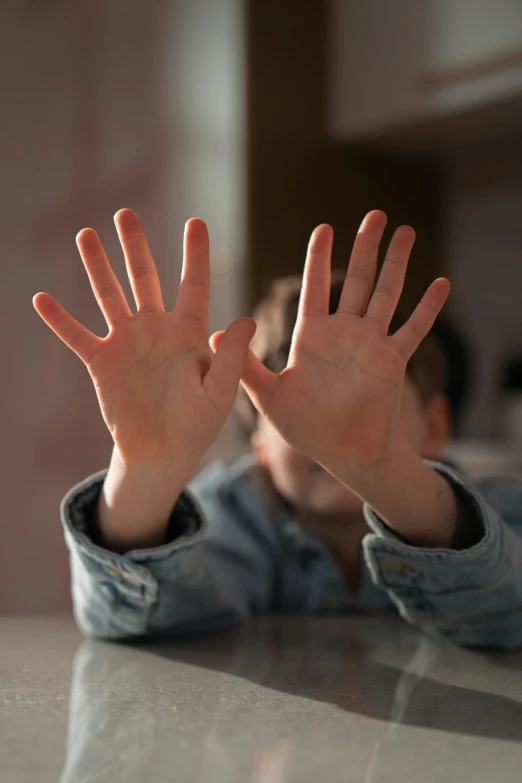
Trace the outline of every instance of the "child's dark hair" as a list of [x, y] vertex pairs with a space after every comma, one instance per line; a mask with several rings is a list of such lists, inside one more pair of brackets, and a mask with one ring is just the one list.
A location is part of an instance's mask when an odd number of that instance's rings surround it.
[[[280, 372], [286, 367], [291, 344], [292, 335], [297, 316], [302, 280], [301, 276], [290, 276], [273, 280], [267, 293], [255, 308], [252, 315], [257, 324], [257, 330], [251, 342], [251, 349], [264, 365], [274, 372]], [[448, 369], [444, 353], [436, 338], [428, 333], [408, 363], [406, 373], [417, 389], [423, 405], [435, 394], [446, 392]], [[256, 429], [257, 413], [244, 389], [240, 387], [237, 403], [237, 410], [246, 429], [250, 433]], [[346, 272], [332, 269], [330, 290], [329, 313], [335, 313], [339, 303]], [[390, 332], [395, 332], [406, 320], [397, 310], [390, 325]]]

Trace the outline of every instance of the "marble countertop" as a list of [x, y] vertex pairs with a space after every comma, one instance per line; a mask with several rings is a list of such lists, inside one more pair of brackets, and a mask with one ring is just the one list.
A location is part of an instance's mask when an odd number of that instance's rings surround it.
[[522, 778], [522, 653], [478, 653], [436, 641], [414, 630], [394, 614], [266, 617], [251, 622], [237, 632], [176, 642], [123, 645], [83, 639], [69, 616], [0, 618], [0, 781], [4, 783], [168, 782], [187, 783], [391, 783], [472, 781], [476, 783], [518, 783]]

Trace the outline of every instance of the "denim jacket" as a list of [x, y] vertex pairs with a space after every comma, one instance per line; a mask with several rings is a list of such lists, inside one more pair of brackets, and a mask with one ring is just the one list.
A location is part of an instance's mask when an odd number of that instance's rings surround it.
[[307, 532], [293, 517], [291, 511], [269, 485], [262, 468], [248, 454], [229, 467], [219, 461], [209, 465], [187, 485], [170, 514], [168, 544], [116, 554], [95, 545], [88, 534], [107, 469], [95, 473], [67, 491], [59, 509], [71, 560], [73, 606], [76, 620], [84, 634], [115, 640], [179, 635], [227, 628], [261, 612], [305, 612], [394, 607], [406, 621], [435, 636], [442, 635], [464, 646], [512, 649], [522, 643], [522, 484], [510, 479], [491, 481], [475, 488], [457, 469], [442, 462], [424, 461], [449, 481], [473, 510], [474, 523], [478, 526], [477, 543], [465, 550], [411, 546], [395, 533], [365, 504], [363, 510], [370, 532], [363, 539], [364, 564], [361, 586], [355, 595], [345, 585], [339, 568], [327, 545]]

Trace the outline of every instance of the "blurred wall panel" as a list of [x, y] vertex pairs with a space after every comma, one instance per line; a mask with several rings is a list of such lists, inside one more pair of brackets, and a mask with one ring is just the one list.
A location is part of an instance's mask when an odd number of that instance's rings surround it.
[[485, 109], [500, 100], [509, 102], [522, 97], [522, 4], [517, 0], [394, 0], [390, 3], [379, 0], [329, 0], [330, 19], [328, 127], [331, 137], [354, 141], [374, 138], [402, 129], [480, 108]]
[[501, 369], [506, 357], [522, 354], [522, 133], [496, 142], [470, 145], [449, 156], [447, 162], [447, 187], [443, 260], [445, 271], [452, 281], [452, 293], [448, 304], [452, 313], [471, 343], [476, 376], [464, 423], [464, 434], [471, 437], [494, 438], [504, 435], [503, 404], [500, 386]]
[[323, 191], [329, 205], [329, 220], [334, 226], [336, 241], [333, 256], [334, 265], [342, 268], [347, 265], [355, 236], [364, 215], [372, 209], [381, 209], [386, 213], [388, 220], [379, 253], [381, 264], [393, 233], [400, 224], [412, 225], [416, 232], [416, 240], [411, 254], [400, 304], [403, 314], [410, 314], [430, 284], [441, 272], [440, 240], [444, 178], [440, 167], [428, 157], [417, 157], [354, 145], [336, 143], [329, 147], [324, 173]]
[[216, 280], [211, 316], [213, 330], [240, 314], [241, 264], [244, 256], [243, 177], [242, 3], [232, 0], [216, 4], [199, 1], [94, 0], [71, 3], [61, 0], [2, 2], [0, 25], [3, 106], [1, 138], [2, 192], [0, 196], [4, 285], [1, 313], [2, 355], [2, 543], [0, 547], [0, 613], [62, 610], [70, 605], [68, 562], [58, 516], [59, 501], [69, 488], [89, 474], [108, 465], [112, 441], [103, 423], [90, 377], [80, 360], [45, 327], [32, 307], [31, 297], [40, 290], [47, 291], [99, 336], [107, 332], [74, 243], [75, 234], [86, 225], [97, 229], [130, 301], [134, 306], [112, 220], [114, 212], [125, 205], [136, 210], [144, 223], [162, 280], [166, 305], [172, 308], [181, 265], [181, 243], [184, 220], [195, 214], [208, 219], [215, 256], [212, 267]]
[[319, 222], [328, 220], [328, 202], [322, 187], [322, 170], [325, 151], [325, 115], [326, 3], [322, 0], [287, 0], [283, 3], [278, 0], [248, 0], [247, 5], [248, 195], [248, 261], [249, 299], [252, 304], [263, 294], [265, 283], [275, 277], [302, 272], [308, 239], [319, 214]]
[[[247, 145], [245, 0], [227, 0], [217, 3], [206, 0], [180, 0], [168, 4], [170, 37], [166, 55], [164, 90], [171, 131], [169, 178], [167, 203], [171, 205], [172, 215], [164, 215], [164, 225], [169, 226], [177, 242], [181, 235], [184, 221], [193, 214], [204, 218], [209, 227], [211, 255], [211, 291], [209, 321], [210, 332], [226, 328], [234, 319], [249, 313], [245, 289], [247, 225], [246, 149]], [[200, 467], [216, 457], [230, 462], [247, 448], [234, 410], [217, 440], [203, 457]]]

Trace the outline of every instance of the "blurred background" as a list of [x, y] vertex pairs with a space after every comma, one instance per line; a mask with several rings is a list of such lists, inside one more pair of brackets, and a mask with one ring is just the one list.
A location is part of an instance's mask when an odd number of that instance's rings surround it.
[[[102, 419], [90, 377], [82, 363], [41, 321], [30, 301], [37, 291], [47, 291], [96, 334], [107, 332], [75, 245], [75, 234], [85, 226], [95, 227], [134, 307], [112, 220], [117, 209], [131, 206], [141, 217], [160, 273], [166, 306], [173, 307], [180, 273], [183, 225], [190, 216], [203, 216], [210, 228], [212, 264], [211, 329], [224, 328], [237, 316], [248, 314], [272, 277], [301, 272], [310, 231], [321, 221], [334, 225], [334, 266], [346, 266], [357, 227], [368, 209], [385, 209], [389, 218], [386, 241], [400, 222], [412, 224], [418, 233], [403, 296], [409, 312], [434, 277], [448, 275], [454, 287], [443, 314], [452, 367], [455, 437], [449, 449], [475, 477], [488, 473], [519, 474], [522, 457], [522, 7], [520, 0], [203, 0], [3, 0], [0, 10], [2, 109], [0, 157], [2, 165], [1, 228], [4, 279], [1, 314], [2, 354], [2, 543], [0, 547], [0, 613], [54, 611], [70, 606], [68, 561], [59, 520], [59, 502], [72, 485], [109, 464], [112, 441]], [[234, 414], [207, 458], [232, 459], [246, 447]]]

